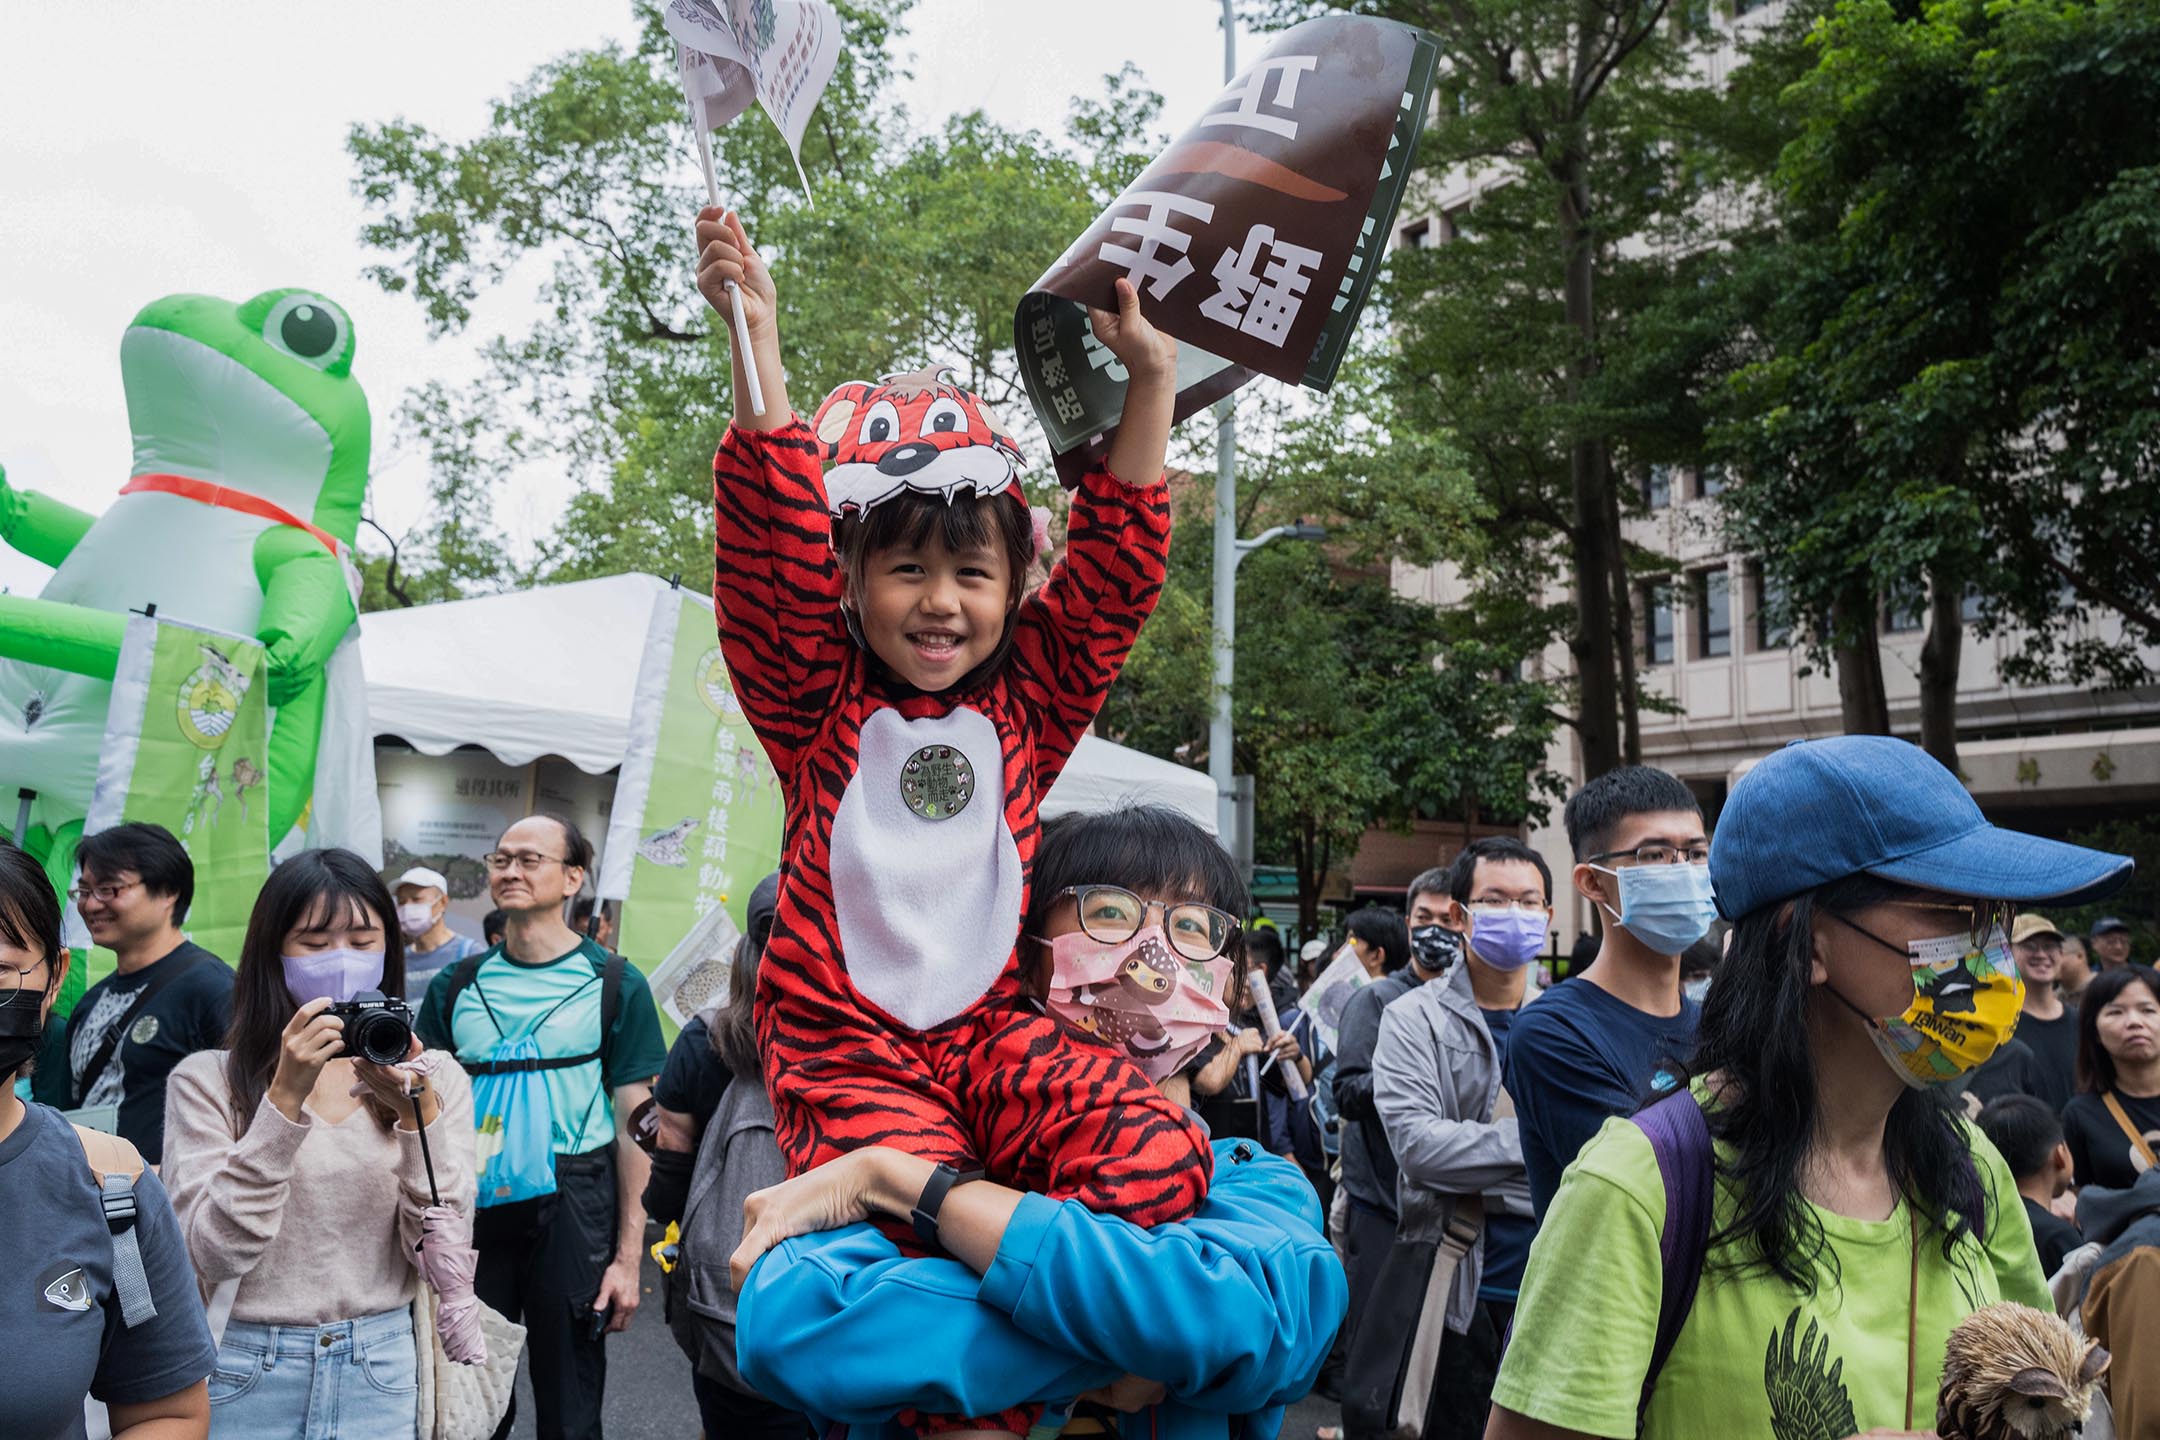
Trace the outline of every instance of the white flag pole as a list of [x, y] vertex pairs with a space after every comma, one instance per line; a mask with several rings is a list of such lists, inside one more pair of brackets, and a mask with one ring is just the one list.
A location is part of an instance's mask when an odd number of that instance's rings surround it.
[[[735, 349], [742, 362], [745, 382], [753, 414], [759, 416], [765, 414], [765, 405], [753, 347], [751, 343], [739, 285], [729, 280], [725, 285], [729, 296]], [[686, 74], [685, 87], [694, 129], [696, 146], [710, 205], [716, 209], [722, 206], [711, 156], [711, 138], [702, 113], [702, 100], [690, 94]]]

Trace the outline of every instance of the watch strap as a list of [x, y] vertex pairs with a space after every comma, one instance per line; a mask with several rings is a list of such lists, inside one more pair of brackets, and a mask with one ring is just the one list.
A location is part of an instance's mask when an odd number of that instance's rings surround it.
[[961, 1171], [948, 1164], [939, 1163], [934, 1169], [911, 1213], [911, 1222], [917, 1236], [925, 1245], [940, 1249], [938, 1216], [946, 1197], [955, 1186], [983, 1178], [983, 1171], [979, 1169]]

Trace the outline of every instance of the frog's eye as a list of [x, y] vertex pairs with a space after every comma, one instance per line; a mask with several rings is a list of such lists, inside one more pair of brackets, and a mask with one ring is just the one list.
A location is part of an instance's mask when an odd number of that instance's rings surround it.
[[316, 368], [326, 368], [345, 352], [348, 338], [347, 323], [341, 311], [320, 297], [302, 293], [284, 297], [273, 306], [264, 319], [262, 336], [270, 345]]

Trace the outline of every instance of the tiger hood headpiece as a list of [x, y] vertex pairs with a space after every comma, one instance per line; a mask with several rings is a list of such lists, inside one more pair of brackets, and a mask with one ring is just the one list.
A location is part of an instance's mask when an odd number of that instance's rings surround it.
[[934, 364], [914, 372], [884, 376], [875, 383], [856, 381], [839, 385], [818, 408], [811, 428], [825, 449], [827, 467], [823, 481], [831, 514], [866, 511], [907, 489], [951, 498], [964, 486], [980, 498], [1005, 492], [1026, 509], [1018, 475], [1026, 462], [1014, 439], [978, 396], [953, 384], [949, 367]]

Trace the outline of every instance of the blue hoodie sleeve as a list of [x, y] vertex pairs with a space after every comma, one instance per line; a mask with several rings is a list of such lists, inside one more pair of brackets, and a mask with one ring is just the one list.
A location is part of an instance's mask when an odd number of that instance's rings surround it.
[[1192, 1220], [1145, 1229], [1089, 1211], [1077, 1202], [1052, 1202], [1032, 1195], [1022, 1202], [979, 1292], [984, 1305], [1010, 1313], [1021, 1330], [1068, 1351], [1105, 1360], [1116, 1372], [1156, 1379], [1186, 1408], [1245, 1415], [1289, 1402], [1308, 1393], [1347, 1309], [1347, 1286], [1341, 1263], [1324, 1236], [1318, 1199], [1295, 1164], [1242, 1141], [1216, 1144], [1216, 1167], [1208, 1199]]
[[[909, 1405], [938, 1413], [983, 1414], [1031, 1399], [1057, 1403], [1131, 1373], [1158, 1380], [1185, 1408], [1250, 1415], [1307, 1393], [1346, 1309], [1347, 1289], [1341, 1265], [1322, 1233], [1318, 1200], [1294, 1164], [1238, 1142], [1219, 1143], [1211, 1194], [1193, 1220], [1147, 1230], [1070, 1203], [1028, 1195], [1015, 1213], [989, 1274], [980, 1280], [955, 1260], [903, 1258], [877, 1230], [866, 1225], [786, 1242], [755, 1266], [739, 1303], [738, 1356], [745, 1378], [770, 1397], [827, 1418], [857, 1422], [884, 1418]], [[915, 1346], [894, 1347], [895, 1335], [918, 1337]]]
[[978, 1278], [957, 1260], [906, 1257], [874, 1226], [861, 1224], [787, 1241], [762, 1257], [752, 1270], [737, 1303], [737, 1358], [742, 1377], [765, 1397], [818, 1419], [821, 1433], [832, 1421], [871, 1426], [911, 1407], [937, 1414], [984, 1415], [1034, 1401], [1062, 1402], [1119, 1379], [1123, 1373], [1027, 1335], [1008, 1316], [978, 1302]]

